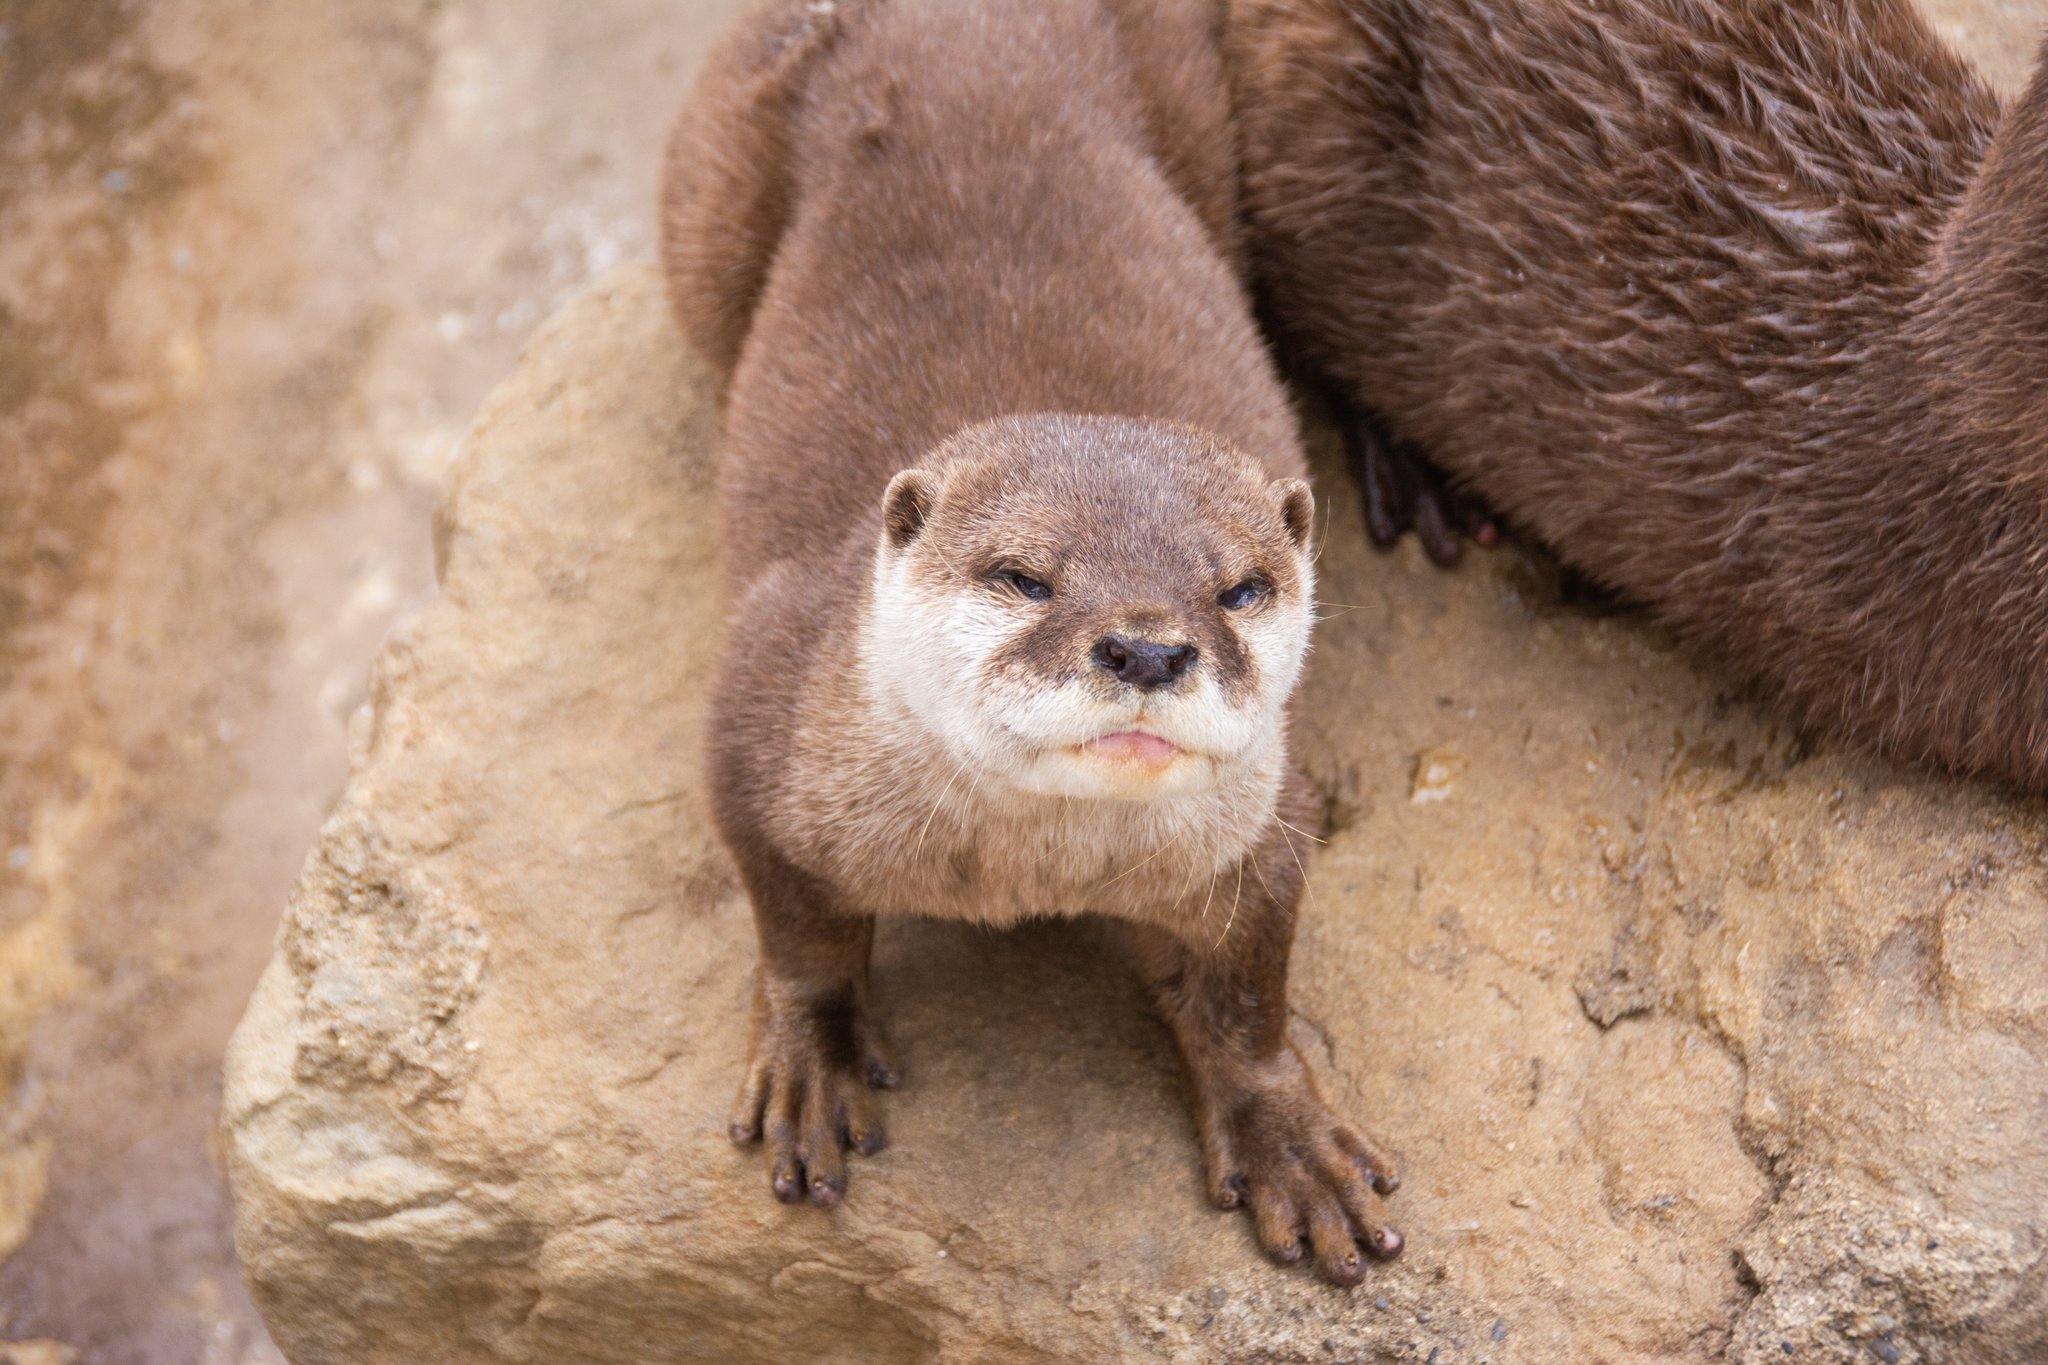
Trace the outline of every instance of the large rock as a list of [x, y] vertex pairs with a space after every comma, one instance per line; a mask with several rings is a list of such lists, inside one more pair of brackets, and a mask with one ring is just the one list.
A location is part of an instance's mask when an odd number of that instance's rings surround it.
[[909, 1075], [888, 1106], [892, 1148], [855, 1166], [847, 1205], [833, 1215], [772, 1202], [757, 1153], [731, 1148], [722, 1121], [741, 1063], [753, 937], [742, 895], [709, 830], [696, 767], [703, 694], [719, 623], [712, 513], [715, 425], [710, 386], [673, 332], [654, 272], [631, 268], [548, 325], [479, 419], [439, 530], [443, 592], [378, 660], [349, 789], [312, 856], [229, 1059], [225, 1121], [246, 1271], [280, 1346], [296, 1361], [1495, 1361], [2036, 1361], [2048, 1357], [2048, 912], [2040, 808], [1804, 742], [1633, 620], [1566, 604], [1540, 561], [1505, 549], [1450, 573], [1366, 551], [1351, 488], [1324, 451], [1326, 616], [1306, 687], [1304, 744], [1328, 822], [1296, 957], [1297, 1036], [1338, 1102], [1404, 1152], [1408, 1182], [1394, 1201], [1411, 1250], [1351, 1294], [1259, 1260], [1245, 1218], [1207, 1208], [1170, 1042], [1095, 928], [1052, 924], [1007, 936], [905, 921], [882, 931], [876, 989]]

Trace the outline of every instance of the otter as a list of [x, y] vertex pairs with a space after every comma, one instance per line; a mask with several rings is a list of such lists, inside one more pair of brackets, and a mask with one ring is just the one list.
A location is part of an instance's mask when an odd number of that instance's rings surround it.
[[1911, 760], [2048, 789], [2048, 129], [2048, 71], [2008, 111], [1905, 0], [1631, 0], [1232, 0], [1227, 45], [1244, 166], [1252, 272], [1280, 345], [1336, 394], [1354, 456], [1384, 493], [1375, 533], [1392, 534], [1412, 511], [1438, 557], [1470, 514], [1442, 504], [1418, 451], [1596, 583], [1647, 606], [1682, 637], [1780, 695], [1806, 724]]
[[1292, 707], [1313, 618], [1313, 504], [1294, 416], [1235, 267], [1235, 165], [1215, 5], [1108, 0], [783, 0], [754, 9], [706, 63], [673, 135], [664, 175], [660, 237], [676, 312], [723, 381], [722, 528], [729, 621], [712, 702], [707, 757], [716, 822], [752, 904], [759, 942], [749, 1056], [730, 1126], [736, 1142], [762, 1141], [773, 1195], [830, 1209], [846, 1197], [848, 1151], [872, 1154], [885, 1140], [874, 1095], [899, 1083], [868, 996], [868, 962], [877, 916], [916, 913], [993, 924], [1091, 911], [1118, 921], [1185, 1061], [1211, 1198], [1250, 1211], [1263, 1249], [1350, 1285], [1403, 1245], [1381, 1202], [1398, 1182], [1387, 1152], [1328, 1108], [1287, 1035], [1286, 979], [1313, 804], [1291, 754]]

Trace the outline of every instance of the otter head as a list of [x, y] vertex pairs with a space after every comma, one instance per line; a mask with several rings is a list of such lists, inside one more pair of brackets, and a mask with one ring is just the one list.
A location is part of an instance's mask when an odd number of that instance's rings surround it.
[[1133, 419], [1038, 416], [990, 421], [962, 431], [887, 487], [864, 662], [870, 684], [900, 704], [962, 771], [1019, 790], [1048, 796], [1152, 799], [1201, 791], [1249, 771], [1270, 771], [1281, 752], [1285, 708], [1299, 678], [1311, 626], [1313, 497], [1301, 480], [1269, 478], [1253, 459], [1224, 440], [1184, 426]]

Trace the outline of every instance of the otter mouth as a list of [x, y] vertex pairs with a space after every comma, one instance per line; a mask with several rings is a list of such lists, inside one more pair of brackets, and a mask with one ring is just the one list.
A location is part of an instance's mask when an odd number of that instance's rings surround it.
[[1075, 747], [1076, 752], [1087, 756], [1103, 758], [1153, 771], [1161, 770], [1170, 765], [1184, 752], [1180, 747], [1159, 736], [1141, 730], [1122, 730], [1100, 736]]

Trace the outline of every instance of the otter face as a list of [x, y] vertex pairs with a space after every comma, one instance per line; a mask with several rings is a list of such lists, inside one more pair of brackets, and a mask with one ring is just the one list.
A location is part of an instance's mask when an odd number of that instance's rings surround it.
[[1147, 800], [1193, 793], [1275, 762], [1281, 750], [1285, 707], [1298, 681], [1311, 630], [1313, 498], [1300, 480], [1270, 480], [1251, 458], [1220, 439], [1182, 426], [1128, 419], [1037, 415], [969, 427], [935, 452], [927, 468], [898, 474], [887, 491], [864, 664], [871, 684], [901, 703], [963, 771], [1039, 795]]

